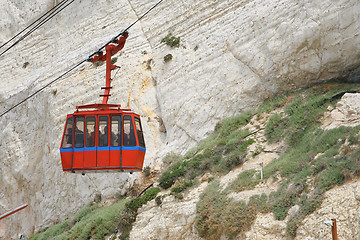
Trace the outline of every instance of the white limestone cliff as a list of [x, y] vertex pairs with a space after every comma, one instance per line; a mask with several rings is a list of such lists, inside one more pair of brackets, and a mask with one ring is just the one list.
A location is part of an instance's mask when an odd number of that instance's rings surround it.
[[[237, 114], [256, 105], [282, 90], [292, 89], [335, 77], [342, 77], [360, 66], [360, 4], [357, 0], [339, 1], [323, 0], [298, 2], [294, 0], [198, 1], [190, 0], [178, 1], [164, 0], [161, 4], [133, 27], [124, 49], [117, 57], [121, 69], [114, 78], [110, 103], [120, 103], [125, 107], [129, 107], [141, 115], [146, 139], [147, 150], [145, 165], [154, 167], [158, 165], [165, 154], [172, 151], [182, 153], [207, 136], [220, 119]], [[125, 193], [140, 174], [91, 174], [80, 176], [62, 172], [58, 148], [66, 115], [74, 110], [77, 105], [99, 102], [100, 87], [104, 85], [105, 66], [96, 67], [88, 62], [4, 116], [0, 120], [0, 213], [26, 202], [30, 205], [27, 209], [0, 222], [0, 238], [13, 237], [19, 232], [28, 234], [54, 222], [63, 220], [92, 199], [96, 193], [100, 193], [104, 199]], [[75, 0], [72, 5], [12, 49], [0, 57], [1, 86], [0, 91], [0, 112], [6, 110], [59, 76], [75, 64], [84, 59], [134, 21], [158, 1], [120, 0]], [[27, 1], [23, 0], [8, 0], [0, 2], [0, 45], [6, 41], [58, 2], [50, 0]], [[181, 38], [180, 48], [172, 48], [160, 41], [169, 33]], [[163, 57], [172, 53], [173, 59], [166, 63]]]

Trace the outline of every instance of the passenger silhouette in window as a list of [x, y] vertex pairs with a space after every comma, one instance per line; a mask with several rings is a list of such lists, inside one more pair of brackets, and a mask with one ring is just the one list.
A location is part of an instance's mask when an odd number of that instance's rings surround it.
[[106, 125], [104, 128], [104, 132], [101, 134], [100, 139], [100, 146], [108, 146], [108, 128]]
[[75, 128], [75, 147], [83, 147], [84, 141], [84, 134], [82, 130], [78, 129], [77, 125]]
[[71, 135], [67, 134], [65, 136], [65, 143], [64, 148], [68, 148], [72, 147], [72, 144], [71, 137], [72, 139]]
[[134, 130], [132, 122], [132, 117], [130, 116], [124, 116], [124, 124], [123, 141], [123, 145], [126, 146], [136, 146], [136, 142]]

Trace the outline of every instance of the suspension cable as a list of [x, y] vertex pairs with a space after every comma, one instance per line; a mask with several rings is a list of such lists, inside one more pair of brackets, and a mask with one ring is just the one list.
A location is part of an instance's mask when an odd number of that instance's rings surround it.
[[98, 53], [102, 49], [111, 43], [116, 38], [120, 36], [130, 29], [130, 28], [146, 15], [153, 9], [160, 4], [163, 0], [161, 0], [157, 3], [147, 11], [139, 18], [135, 21], [119, 34], [106, 44], [103, 46], [97, 51], [90, 55], [85, 59], [76, 64], [67, 71], [58, 77], [42, 87], [32, 94], [27, 97], [23, 100], [13, 106], [1, 114], [0, 117], [4, 116], [6, 114], [18, 106], [27, 101], [34, 96], [39, 93], [52, 84], [56, 82], [76, 68], [80, 66], [82, 64], [87, 61], [90, 61], [92, 57]]
[[36, 20], [31, 24], [19, 33], [5, 43], [0, 47], [1, 48], [17, 37], [26, 30], [36, 23], [38, 23], [16, 41], [6, 49], [0, 54], [0, 57], [9, 50], [32, 33], [38, 29], [47, 22], [68, 6], [73, 2], [76, 0], [71, 0], [70, 3], [66, 3], [70, 0], [64, 0], [51, 9], [46, 13]]
[[[65, 8], [71, 4], [71, 3], [75, 1], [76, 0], [71, 0], [71, 2], [66, 5], [59, 10], [53, 12], [51, 16], [48, 16], [34, 27], [28, 32], [17, 41], [20, 41], [24, 39], [24, 38], [28, 36], [33, 32], [39, 28], [47, 22], [54, 17]], [[69, 0], [65, 0], [67, 1]]]
[[64, 1], [65, 2], [69, 0], [63, 0], [63, 1], [59, 3], [44, 14], [37, 19], [32, 23], [24, 29], [10, 39], [0, 46], [0, 49], [6, 45], [11, 41], [13, 40], [22, 33], [33, 25], [42, 18], [47, 15], [52, 11], [58, 7], [59, 5], [63, 5]]
[[28, 100], [33, 97], [40, 92], [46, 88], [60, 79], [73, 70], [79, 66], [86, 61], [88, 60], [87, 59], [83, 60], [75, 65], [67, 71], [49, 83], [45, 85], [32, 94], [30, 95], [26, 98], [15, 105], [1, 114], [0, 117], [1, 117], [15, 108]]
[[114, 39], [116, 39], [122, 35], [126, 32], [134, 25], [150, 12], [152, 10], [160, 4], [163, 0], [160, 0], [153, 6], [149, 9], [140, 17], [126, 28], [126, 29], [122, 31], [111, 40], [105, 44], [96, 52], [89, 56], [90, 59], [92, 57], [99, 52], [108, 45], [114, 41]]

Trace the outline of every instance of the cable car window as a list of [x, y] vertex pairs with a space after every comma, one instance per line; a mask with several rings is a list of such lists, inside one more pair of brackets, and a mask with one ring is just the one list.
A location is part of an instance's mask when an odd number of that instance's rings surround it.
[[99, 145], [100, 147], [104, 146], [108, 146], [108, 117], [106, 116], [100, 116], [99, 119]]
[[124, 126], [123, 145], [126, 146], [136, 146], [136, 142], [133, 125], [132, 121], [132, 117], [128, 115], [127, 115], [125, 116], [124, 117]]
[[75, 147], [77, 148], [84, 147], [84, 117], [76, 117], [75, 120]]
[[71, 117], [67, 119], [67, 122], [65, 130], [65, 135], [63, 139], [62, 148], [71, 148], [72, 146], [72, 139], [73, 137], [72, 133], [73, 117]]
[[138, 137], [139, 144], [141, 147], [145, 147], [144, 136], [143, 138], [143, 133], [140, 120], [139, 118], [135, 117], [134, 120], [135, 120], [135, 124], [137, 133], [137, 137]]
[[121, 116], [119, 115], [115, 116], [112, 116], [111, 119], [111, 146], [120, 146], [121, 144]]
[[95, 123], [95, 117], [87, 117], [86, 120], [86, 147], [94, 147], [95, 145], [95, 128], [96, 130]]

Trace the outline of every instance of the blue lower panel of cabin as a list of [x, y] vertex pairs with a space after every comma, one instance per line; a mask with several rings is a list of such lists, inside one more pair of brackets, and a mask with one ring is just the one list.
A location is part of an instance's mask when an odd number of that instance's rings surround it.
[[146, 149], [141, 147], [136, 146], [134, 147], [96, 147], [74, 148], [61, 148], [60, 150], [62, 165], [64, 171], [78, 171], [82, 172], [87, 171], [99, 171], [103, 170], [107, 171], [111, 170], [126, 171], [124, 170], [133, 171], [142, 171], [143, 163], [145, 155]]

